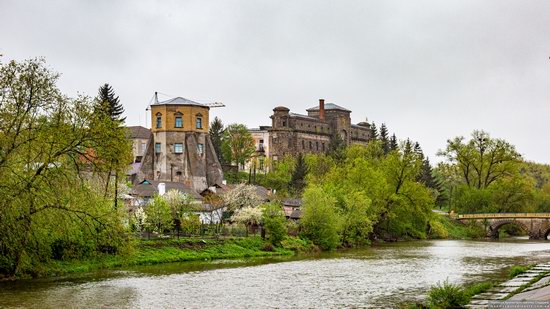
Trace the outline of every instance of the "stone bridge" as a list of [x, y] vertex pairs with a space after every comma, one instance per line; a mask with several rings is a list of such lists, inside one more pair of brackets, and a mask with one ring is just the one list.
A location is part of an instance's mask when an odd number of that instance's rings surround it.
[[537, 240], [545, 240], [550, 233], [550, 213], [481, 213], [479, 214], [451, 214], [451, 217], [464, 223], [473, 221], [485, 226], [488, 238], [489, 237], [497, 239], [499, 236], [499, 230], [502, 226], [510, 224], [518, 227], [528, 233], [530, 239]]

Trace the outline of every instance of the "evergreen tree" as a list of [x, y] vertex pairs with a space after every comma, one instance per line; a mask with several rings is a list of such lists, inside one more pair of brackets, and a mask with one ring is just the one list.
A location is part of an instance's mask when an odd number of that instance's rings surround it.
[[388, 154], [390, 151], [390, 143], [388, 135], [388, 131], [386, 126], [385, 123], [383, 123], [380, 128], [380, 136], [379, 138], [382, 144], [382, 148], [384, 152], [384, 154]]
[[124, 108], [119, 101], [119, 97], [115, 95], [113, 88], [107, 83], [99, 88], [98, 102], [96, 106], [96, 111], [102, 112], [109, 116], [112, 120], [123, 122], [125, 121], [126, 117], [123, 118], [121, 117], [124, 112]]
[[415, 142], [413, 149], [414, 152], [422, 159], [424, 159], [424, 155], [422, 150], [418, 142]]
[[224, 126], [221, 120], [217, 117], [215, 117], [210, 126], [209, 133], [212, 143], [218, 159], [220, 163], [225, 164], [228, 162], [225, 162], [224, 157], [222, 153], [222, 147], [224, 132]]
[[412, 153], [413, 149], [413, 148], [412, 144], [409, 138], [407, 138], [407, 140], [405, 142], [403, 151], [405, 155], [408, 155]]
[[420, 172], [418, 176], [417, 177], [417, 181], [423, 184], [427, 187], [434, 189], [437, 189], [436, 179], [434, 178], [432, 168], [428, 158], [425, 158], [422, 162], [422, 164]]
[[340, 162], [344, 161], [345, 155], [345, 150], [347, 145], [346, 144], [339, 133], [335, 131], [332, 135], [328, 146], [328, 154], [337, 161]]
[[306, 185], [305, 179], [307, 174], [309, 170], [304, 158], [304, 157], [300, 152], [296, 159], [296, 163], [289, 185], [289, 191], [294, 192], [297, 196], [301, 195]]
[[395, 134], [393, 134], [390, 138], [389, 145], [390, 143], [390, 151], [394, 151], [398, 149], [398, 144], [397, 139]]
[[373, 122], [370, 127], [370, 139], [373, 140], [377, 140], [378, 138], [378, 131], [375, 123]]

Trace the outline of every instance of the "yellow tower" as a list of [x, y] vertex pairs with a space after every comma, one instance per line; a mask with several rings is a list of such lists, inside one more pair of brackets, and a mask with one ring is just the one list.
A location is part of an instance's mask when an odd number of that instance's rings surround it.
[[182, 182], [198, 191], [202, 191], [210, 186], [222, 184], [223, 176], [222, 170], [209, 135], [209, 105], [198, 103], [181, 97], [159, 102], [155, 99], [155, 103], [151, 105], [152, 133], [141, 167], [140, 178], [171, 182]]

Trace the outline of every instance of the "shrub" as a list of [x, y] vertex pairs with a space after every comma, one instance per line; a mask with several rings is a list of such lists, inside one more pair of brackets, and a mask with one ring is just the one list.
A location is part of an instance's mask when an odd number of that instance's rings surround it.
[[450, 308], [461, 308], [468, 303], [469, 299], [465, 292], [463, 288], [457, 285], [450, 283], [447, 280], [442, 283], [438, 283], [436, 286], [432, 287], [429, 293], [428, 300], [430, 306], [437, 308], [445, 309]]
[[309, 187], [304, 194], [304, 202], [302, 219], [301, 220], [303, 235], [317, 245], [323, 250], [331, 250], [335, 248], [340, 244], [341, 218], [335, 207], [336, 200], [322, 189], [317, 187]]
[[431, 220], [429, 223], [430, 228], [429, 233], [429, 238], [434, 239], [447, 239], [449, 236], [449, 234], [443, 223], [440, 222], [435, 220]]
[[263, 223], [265, 230], [268, 235], [268, 239], [272, 245], [280, 245], [281, 241], [284, 239], [287, 234], [286, 219], [280, 205], [275, 203], [271, 203], [264, 206], [262, 217]]

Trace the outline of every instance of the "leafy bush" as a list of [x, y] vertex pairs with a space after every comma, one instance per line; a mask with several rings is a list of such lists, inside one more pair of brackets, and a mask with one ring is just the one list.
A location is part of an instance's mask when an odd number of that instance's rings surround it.
[[274, 245], [279, 245], [284, 238], [287, 234], [286, 219], [280, 205], [276, 203], [271, 203], [265, 205], [263, 210], [262, 219], [265, 230], [267, 232], [270, 243]]
[[432, 287], [429, 293], [428, 300], [430, 307], [445, 309], [450, 308], [461, 308], [469, 302], [469, 298], [466, 294], [463, 288], [457, 285], [450, 283], [446, 280], [446, 281], [438, 283], [436, 286]]
[[435, 220], [431, 220], [429, 223], [430, 228], [429, 233], [429, 238], [434, 239], [446, 239], [449, 237], [449, 233], [444, 225], [444, 224], [439, 221]]
[[303, 213], [301, 221], [303, 235], [324, 250], [331, 250], [337, 247], [340, 243], [341, 222], [342, 220], [335, 206], [336, 200], [319, 187], [309, 187], [304, 194], [304, 200]]
[[465, 288], [464, 292], [468, 298], [471, 298], [472, 296], [480, 294], [485, 292], [495, 286], [495, 283], [491, 282], [483, 282], [481, 283], [477, 283], [472, 285]]

